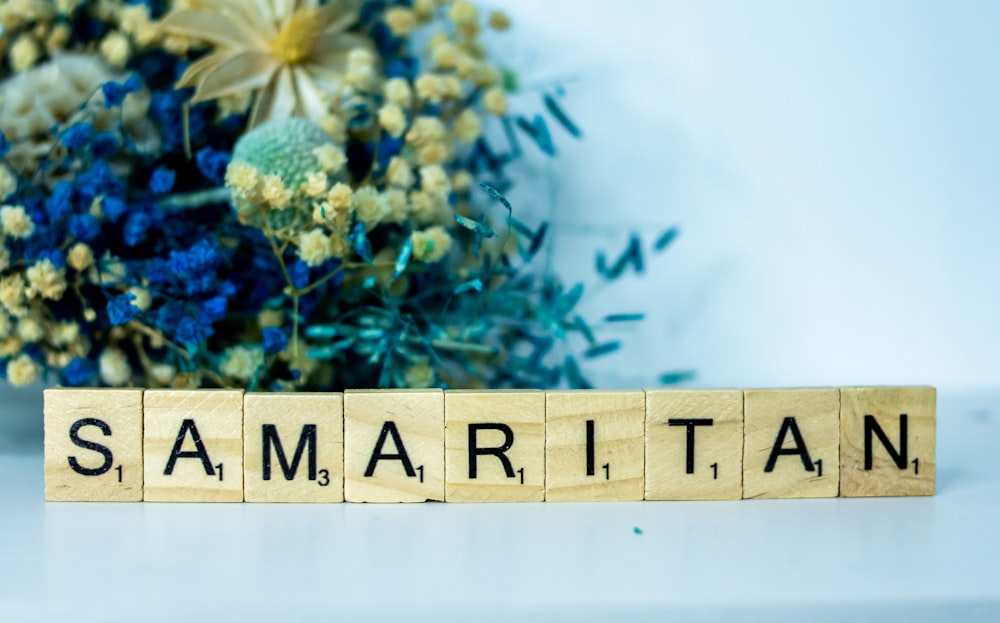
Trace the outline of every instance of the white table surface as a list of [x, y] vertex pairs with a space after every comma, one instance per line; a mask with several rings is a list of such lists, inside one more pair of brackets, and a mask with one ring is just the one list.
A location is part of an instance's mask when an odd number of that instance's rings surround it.
[[[42, 459], [36, 424], [7, 431], [0, 455], [0, 621], [379, 621], [465, 621], [535, 620], [552, 621], [843, 621], [999, 621], [1000, 612], [1000, 393], [941, 393], [938, 408], [938, 494], [931, 498], [480, 505], [282, 505], [45, 503], [43, 499]], [[20, 404], [5, 401], [5, 410], [39, 408], [32, 400]]]

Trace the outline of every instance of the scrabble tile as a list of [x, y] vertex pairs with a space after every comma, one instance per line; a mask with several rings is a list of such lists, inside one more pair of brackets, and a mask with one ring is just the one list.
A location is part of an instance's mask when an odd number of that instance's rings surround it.
[[935, 491], [935, 452], [936, 390], [932, 387], [870, 387], [870, 388], [841, 388], [841, 440], [840, 495], [847, 497], [876, 496], [910, 496], [933, 495]]
[[143, 397], [144, 413], [144, 501], [243, 502], [243, 390], [146, 390]]
[[738, 499], [742, 498], [743, 420], [743, 390], [729, 390], [646, 389], [646, 435], [645, 500], [689, 500]]
[[645, 397], [643, 391], [590, 391], [577, 390], [546, 392], [546, 501], [623, 501], [644, 499], [644, 443]]
[[772, 389], [746, 390], [744, 394], [744, 459], [743, 498], [789, 498], [834, 497], [838, 496], [839, 468], [839, 390], [835, 388], [818, 389]]
[[444, 395], [441, 389], [415, 389], [411, 390], [348, 390], [344, 395], [345, 483], [345, 499], [350, 502], [378, 502], [382, 503], [443, 501], [445, 493], [444, 438]]
[[466, 391], [450, 390], [445, 392], [446, 501], [451, 502], [515, 502], [544, 500], [545, 458], [545, 392], [535, 390]]
[[143, 488], [142, 437], [142, 389], [46, 389], [44, 393], [44, 454], [45, 499], [52, 501], [141, 501]]
[[244, 497], [247, 502], [304, 502], [329, 503], [343, 502], [343, 466], [344, 454], [343, 431], [343, 395], [339, 393], [247, 393], [244, 397]]

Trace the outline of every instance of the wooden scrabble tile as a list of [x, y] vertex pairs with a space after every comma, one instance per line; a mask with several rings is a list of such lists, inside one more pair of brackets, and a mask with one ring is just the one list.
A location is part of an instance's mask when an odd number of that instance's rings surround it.
[[910, 496], [933, 495], [935, 491], [935, 470], [936, 390], [932, 387], [872, 387], [868, 388], [841, 388], [841, 398], [840, 495], [847, 497], [876, 496]]
[[144, 501], [243, 502], [243, 390], [146, 390], [143, 397], [144, 411]]
[[543, 501], [545, 476], [545, 392], [536, 390], [468, 391], [450, 390], [445, 392], [446, 501], [451, 502], [502, 502]]
[[142, 435], [142, 389], [45, 389], [44, 394], [44, 455], [45, 499], [52, 501], [141, 501], [143, 488]]
[[244, 397], [244, 497], [246, 502], [343, 502], [343, 468], [344, 454], [343, 431], [343, 395], [339, 393], [246, 393]]
[[443, 501], [445, 493], [444, 438], [444, 395], [441, 389], [414, 389], [410, 390], [349, 390], [344, 394], [345, 498], [348, 502], [408, 502]]
[[644, 499], [644, 441], [645, 399], [643, 391], [591, 391], [576, 390], [546, 392], [546, 501], [623, 501]]
[[836, 497], [838, 493], [839, 471], [839, 390], [835, 388], [823, 389], [770, 389], [746, 390], [744, 394], [744, 432], [743, 498], [787, 498]]
[[687, 500], [738, 499], [742, 498], [743, 422], [743, 390], [730, 390], [646, 389], [645, 500]]

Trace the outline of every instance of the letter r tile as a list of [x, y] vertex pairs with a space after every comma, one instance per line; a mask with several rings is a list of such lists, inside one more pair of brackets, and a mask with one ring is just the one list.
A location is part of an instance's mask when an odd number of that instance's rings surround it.
[[446, 501], [451, 502], [539, 502], [544, 500], [545, 463], [545, 392], [537, 390], [450, 390], [445, 392], [446, 452]]

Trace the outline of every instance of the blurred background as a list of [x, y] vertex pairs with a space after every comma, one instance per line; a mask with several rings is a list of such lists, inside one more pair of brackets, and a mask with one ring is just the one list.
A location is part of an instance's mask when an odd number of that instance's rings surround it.
[[[555, 160], [531, 157], [534, 179], [510, 191], [513, 204], [553, 216], [556, 236], [551, 257], [559, 273], [590, 284], [582, 306], [589, 318], [612, 312], [646, 312], [646, 321], [608, 336], [625, 341], [622, 352], [591, 363], [592, 379], [602, 388], [651, 385], [662, 371], [693, 369], [695, 386], [752, 386], [927, 383], [946, 389], [994, 388], [1000, 378], [1000, 244], [1000, 115], [1000, 2], [962, 0], [947, 2], [835, 0], [731, 2], [509, 0], [488, 5], [508, 11], [515, 28], [490, 40], [518, 71], [526, 92], [514, 100], [515, 111], [542, 112], [539, 92], [558, 81], [566, 87], [561, 103], [585, 133], [580, 143], [551, 123], [559, 155]], [[647, 259], [646, 273], [601, 285], [594, 276], [594, 254], [601, 249], [612, 258], [624, 250], [631, 232], [640, 233], [648, 247], [664, 228], [677, 224], [683, 234], [665, 254]], [[42, 419], [5, 417], [2, 412], [40, 415], [41, 389], [13, 392], [0, 389], [0, 450], [37, 448]]]
[[621, 253], [634, 230], [650, 244], [665, 227], [678, 223], [684, 232], [667, 254], [649, 260], [644, 277], [623, 279], [584, 299], [594, 318], [611, 311], [646, 311], [622, 353], [596, 363], [601, 386], [635, 386], [650, 382], [663, 370], [693, 368], [697, 385], [932, 384], [942, 388], [994, 387], [1000, 379], [1000, 244], [1000, 74], [1000, 3], [985, 1], [932, 2], [847, 0], [730, 2], [515, 0], [505, 3], [516, 27], [502, 40], [520, 55], [523, 85], [567, 77], [564, 105], [586, 135], [579, 144], [552, 124], [559, 155], [551, 167], [555, 174], [556, 266], [568, 277], [593, 281], [594, 251]]

